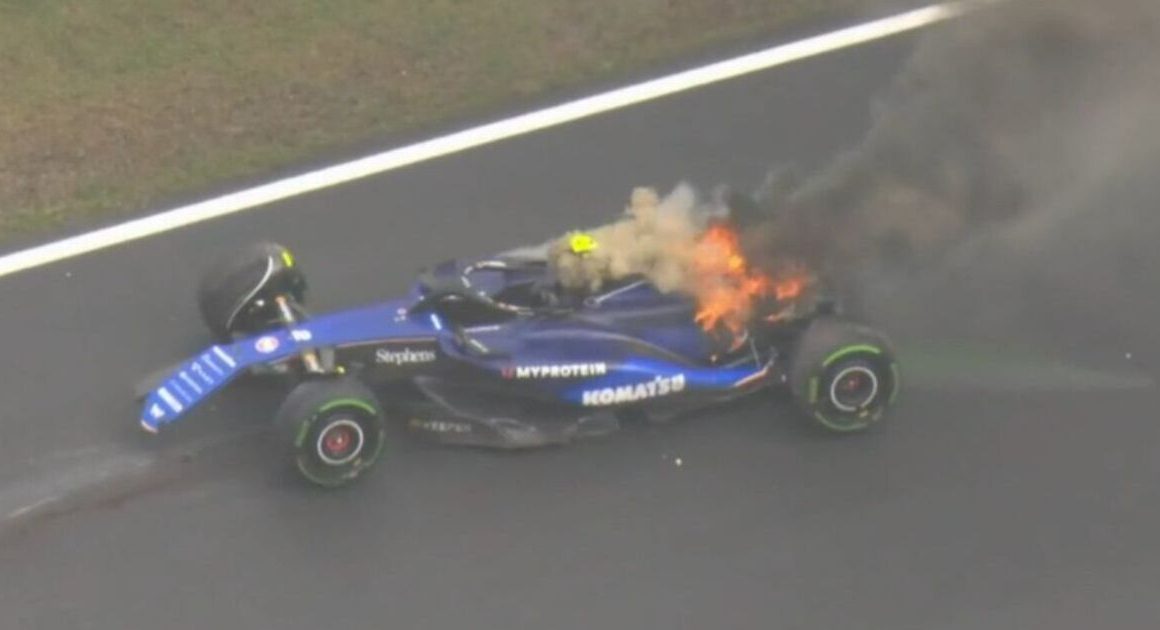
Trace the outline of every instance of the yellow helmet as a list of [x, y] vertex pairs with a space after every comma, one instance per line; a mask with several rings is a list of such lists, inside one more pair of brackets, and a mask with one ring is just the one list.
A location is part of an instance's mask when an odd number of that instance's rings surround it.
[[579, 255], [587, 254], [598, 248], [598, 244], [592, 235], [584, 232], [573, 232], [569, 239], [569, 246], [572, 253]]

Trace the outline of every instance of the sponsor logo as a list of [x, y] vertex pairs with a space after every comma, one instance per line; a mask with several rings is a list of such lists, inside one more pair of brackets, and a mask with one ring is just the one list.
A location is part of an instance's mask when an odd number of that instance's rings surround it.
[[582, 378], [607, 375], [608, 368], [607, 364], [602, 362], [595, 363], [556, 364], [540, 365], [518, 366], [504, 368], [502, 374], [504, 378], [531, 379]]
[[409, 364], [429, 363], [435, 361], [437, 357], [434, 350], [414, 350], [405, 347], [399, 350], [393, 350], [389, 348], [378, 348], [375, 353], [375, 363], [401, 366]]
[[422, 419], [415, 418], [410, 420], [409, 424], [410, 428], [438, 433], [451, 433], [462, 434], [469, 433], [473, 430], [470, 424], [458, 422]]
[[313, 337], [311, 331], [304, 329], [294, 329], [290, 332], [292, 340], [299, 342], [306, 342], [311, 341]]
[[200, 364], [195, 362], [190, 366], [190, 370], [200, 378], [208, 385], [213, 385], [214, 381]]
[[582, 391], [581, 402], [583, 406], [603, 406], [627, 403], [664, 396], [680, 392], [685, 389], [686, 379], [685, 374], [678, 374], [671, 377], [657, 377], [651, 381], [593, 390]]
[[231, 368], [235, 367], [236, 363], [232, 357], [228, 354], [223, 351], [220, 347], [214, 346], [212, 349], [215, 354], [220, 358]]
[[204, 392], [201, 387], [184, 371], [179, 373], [179, 378], [192, 389], [196, 393], [200, 395]]
[[183, 412], [184, 408], [165, 387], [162, 387], [157, 390], [158, 395], [174, 413], [178, 413]]
[[280, 344], [277, 338], [272, 336], [263, 336], [256, 341], [254, 347], [257, 352], [265, 354], [271, 353], [277, 350]]
[[214, 372], [220, 376], [225, 374], [221, 367], [213, 360], [212, 355], [208, 353], [204, 353], [199, 359], [200, 362], [210, 367]]
[[154, 403], [150, 409], [150, 414], [153, 419], [159, 419], [165, 416], [165, 412], [163, 408], [158, 404]]

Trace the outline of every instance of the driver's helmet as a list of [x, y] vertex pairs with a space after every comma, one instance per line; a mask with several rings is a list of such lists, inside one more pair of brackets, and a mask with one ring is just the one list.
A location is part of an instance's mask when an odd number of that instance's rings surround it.
[[569, 249], [573, 254], [581, 256], [589, 254], [598, 248], [598, 243], [592, 235], [586, 232], [577, 231], [570, 234], [568, 240]]
[[571, 231], [552, 243], [548, 253], [549, 266], [542, 285], [543, 294], [553, 302], [572, 303], [589, 296], [593, 288], [590, 278], [593, 273], [587, 268], [600, 264], [596, 253], [600, 246], [593, 233], [582, 231]]

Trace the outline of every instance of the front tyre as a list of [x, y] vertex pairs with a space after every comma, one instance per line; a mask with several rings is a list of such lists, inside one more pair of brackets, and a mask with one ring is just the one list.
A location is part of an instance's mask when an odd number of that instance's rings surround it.
[[248, 246], [233, 256], [221, 258], [205, 272], [199, 284], [197, 295], [199, 311], [207, 328], [219, 341], [228, 343], [236, 335], [251, 335], [281, 323], [275, 301], [278, 296], [290, 297], [293, 308], [300, 310], [305, 303], [306, 279], [301, 269], [288, 249], [280, 244], [264, 242]]
[[297, 469], [304, 478], [317, 485], [332, 488], [349, 484], [375, 464], [385, 442], [385, 418], [377, 399], [365, 385], [351, 378], [303, 381], [291, 391], [277, 412], [276, 421], [284, 440], [288, 444]]
[[804, 411], [825, 428], [839, 432], [851, 432], [865, 429], [877, 422], [894, 401], [900, 384], [897, 363], [891, 346], [884, 336], [868, 327], [827, 317], [815, 320], [801, 337], [790, 371], [790, 384], [795, 400]]

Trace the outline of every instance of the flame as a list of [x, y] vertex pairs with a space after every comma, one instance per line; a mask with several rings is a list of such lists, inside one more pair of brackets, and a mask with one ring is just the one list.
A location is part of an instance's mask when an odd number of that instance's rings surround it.
[[758, 299], [772, 297], [779, 301], [793, 300], [802, 294], [809, 282], [809, 275], [801, 268], [789, 269], [787, 273], [775, 278], [751, 267], [742, 252], [737, 232], [727, 225], [717, 224], [708, 228], [698, 239], [692, 256], [692, 260], [698, 309], [694, 320], [706, 331], [712, 331], [722, 326], [735, 336], [744, 332]]

